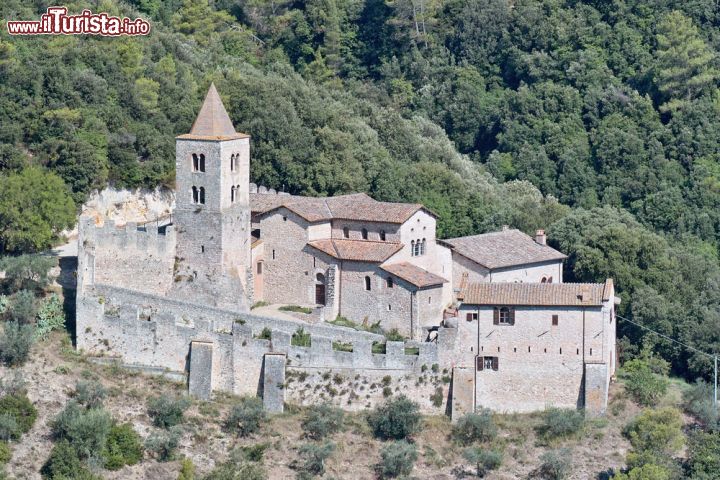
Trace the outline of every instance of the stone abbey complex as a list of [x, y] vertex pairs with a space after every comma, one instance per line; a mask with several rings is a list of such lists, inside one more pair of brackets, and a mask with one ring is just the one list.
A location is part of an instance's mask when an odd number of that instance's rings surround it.
[[[87, 353], [117, 358], [125, 364], [187, 379], [191, 394], [207, 399], [214, 390], [262, 396], [267, 409], [280, 412], [287, 401], [303, 405], [326, 400], [348, 409], [364, 409], [392, 395], [406, 394], [420, 403], [424, 411], [456, 415], [483, 408], [506, 412], [539, 410], [551, 406], [585, 408], [589, 414], [600, 414], [606, 409], [609, 383], [615, 371], [615, 299], [612, 279], [600, 284], [563, 284], [563, 254], [547, 246], [543, 230], [532, 237], [513, 229], [454, 239], [436, 239], [436, 215], [422, 205], [379, 202], [362, 193], [319, 199], [290, 195], [250, 184], [250, 137], [236, 132], [215, 88], [211, 86], [190, 133], [176, 138], [176, 207], [171, 217], [144, 224], [128, 223], [124, 227], [82, 216], [78, 240], [77, 347]], [[279, 311], [253, 305], [284, 305], [302, 313]]]

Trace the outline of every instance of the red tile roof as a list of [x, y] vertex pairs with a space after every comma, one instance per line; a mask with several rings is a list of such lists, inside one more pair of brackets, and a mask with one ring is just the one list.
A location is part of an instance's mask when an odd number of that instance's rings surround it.
[[613, 295], [613, 283], [611, 278], [604, 283], [561, 283], [557, 284], [539, 283], [471, 283], [461, 292], [459, 296], [465, 304], [487, 305], [559, 306], [602, 306], [604, 301], [609, 301]]
[[371, 241], [365, 240], [330, 239], [310, 241], [308, 245], [321, 251], [333, 257], [341, 260], [360, 261], [375, 263], [379, 263], [386, 260], [403, 247], [401, 243]]
[[381, 202], [375, 200], [363, 193], [350, 194], [333, 197], [311, 197], [275, 194], [251, 193], [250, 198], [251, 209], [253, 214], [264, 214], [280, 207], [285, 207], [310, 222], [326, 221], [334, 219], [402, 224], [416, 212], [424, 207], [420, 204]]
[[386, 271], [420, 288], [431, 286], [441, 285], [447, 282], [447, 280], [441, 277], [408, 262], [401, 262], [387, 265], [382, 265], [381, 268]]
[[447, 245], [459, 254], [491, 270], [500, 268], [551, 261], [558, 261], [568, 257], [564, 254], [548, 246], [538, 244], [533, 238], [518, 230], [512, 229], [478, 235], [441, 240], [441, 242]]

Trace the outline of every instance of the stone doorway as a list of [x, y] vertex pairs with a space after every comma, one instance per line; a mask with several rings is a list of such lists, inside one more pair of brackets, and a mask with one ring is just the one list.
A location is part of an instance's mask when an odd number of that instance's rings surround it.
[[321, 273], [317, 273], [315, 281], [315, 304], [325, 306], [326, 304], [326, 293], [325, 276]]

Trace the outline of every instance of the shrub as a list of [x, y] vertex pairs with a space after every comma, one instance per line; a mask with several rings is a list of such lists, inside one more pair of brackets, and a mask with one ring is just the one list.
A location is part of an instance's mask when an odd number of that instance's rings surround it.
[[549, 480], [561, 480], [565, 478], [570, 471], [571, 465], [571, 451], [566, 448], [558, 450], [551, 450], [543, 454], [540, 458], [541, 464], [538, 470], [539, 475], [543, 478]]
[[2, 333], [0, 333], [0, 361], [12, 367], [22, 365], [28, 359], [33, 341], [33, 328], [31, 325], [21, 324], [16, 321], [9, 321], [5, 323]]
[[306, 347], [311, 347], [311, 335], [303, 330], [305, 329], [301, 327], [292, 335], [291, 340], [291, 345], [295, 346]]
[[716, 478], [720, 473], [720, 432], [712, 432], [694, 431], [688, 438], [688, 449], [689, 457], [687, 463], [691, 478], [696, 479], [709, 479]]
[[264, 443], [257, 444], [248, 446], [241, 446], [231, 453], [231, 457], [237, 461], [243, 461], [262, 462], [264, 453], [268, 446], [268, 444]]
[[0, 415], [0, 444], [14, 439], [18, 439], [22, 433], [18, 424], [14, 416], [6, 413]]
[[67, 440], [60, 440], [53, 448], [49, 458], [41, 469], [41, 473], [44, 478], [51, 480], [102, 480], [94, 475], [85, 468], [76, 451]]
[[384, 404], [376, 408], [368, 417], [368, 421], [376, 436], [385, 439], [394, 439], [398, 440], [407, 438], [420, 430], [422, 421], [419, 411], [419, 405], [413, 402], [403, 395], [395, 399], [386, 401]]
[[294, 463], [294, 467], [298, 470], [300, 478], [308, 478], [323, 475], [325, 471], [325, 460], [331, 455], [336, 446], [331, 442], [327, 442], [323, 444], [308, 443], [303, 445], [299, 448], [299, 453], [302, 458]]
[[480, 413], [469, 413], [461, 417], [452, 429], [452, 434], [455, 439], [463, 445], [468, 445], [477, 441], [489, 441], [495, 438], [497, 434], [497, 428], [493, 420], [491, 411], [487, 409], [483, 409]]
[[393, 328], [388, 332], [385, 333], [385, 336], [388, 341], [404, 341], [405, 337], [400, 334], [397, 328]]
[[621, 372], [621, 376], [625, 379], [625, 389], [636, 401], [642, 405], [647, 406], [655, 404], [667, 391], [669, 381], [664, 377], [654, 372], [650, 365], [646, 360], [640, 359], [634, 359], [625, 363]]
[[37, 314], [37, 324], [35, 332], [36, 338], [45, 339], [50, 332], [64, 328], [65, 322], [65, 316], [62, 303], [57, 294], [54, 293], [45, 299]]
[[104, 397], [106, 397], [107, 391], [103, 385], [99, 382], [94, 380], [78, 380], [74, 397], [77, 402], [89, 408], [97, 408], [102, 406]]
[[109, 470], [116, 470], [121, 468], [126, 465], [132, 465], [136, 464], [142, 459], [143, 449], [140, 436], [133, 428], [131, 424], [113, 425], [109, 432], [103, 457], [105, 460], [105, 468]]
[[152, 419], [155, 426], [163, 428], [169, 428], [180, 424], [183, 420], [184, 411], [189, 407], [190, 402], [187, 398], [179, 396], [160, 395], [160, 396], [152, 398], [148, 401], [148, 413]]
[[271, 340], [272, 336], [272, 332], [268, 327], [264, 327], [260, 334], [256, 337], [259, 339]]
[[415, 445], [403, 440], [388, 443], [381, 449], [381, 462], [378, 467], [379, 473], [382, 478], [394, 478], [400, 476], [406, 476], [410, 474], [417, 459], [417, 451]]
[[307, 314], [311, 314], [313, 310], [312, 309], [312, 308], [307, 307], [303, 307], [296, 305], [286, 305], [278, 308], [279, 311], [287, 311], [291, 312]]
[[13, 439], [17, 439], [22, 434], [26, 433], [33, 425], [37, 417], [37, 410], [25, 394], [20, 392], [10, 395], [6, 395], [0, 398], [0, 416], [6, 416], [13, 419], [18, 429], [17, 434]]
[[12, 453], [8, 444], [5, 442], [0, 441], [0, 466], [10, 461], [11, 457], [12, 457]]
[[267, 475], [262, 465], [257, 463], [244, 461], [239, 463], [233, 462], [227, 462], [217, 467], [206, 476], [202, 480], [267, 480]]
[[0, 270], [5, 270], [5, 278], [3, 282], [5, 286], [8, 290], [13, 291], [24, 289], [33, 290], [40, 290], [46, 287], [49, 282], [49, 273], [50, 269], [57, 265], [57, 259], [53, 257], [36, 254], [27, 254], [16, 256], [5, 256], [0, 262]]
[[477, 477], [483, 477], [489, 471], [499, 468], [502, 464], [503, 456], [502, 452], [491, 450], [487, 450], [479, 448], [468, 448], [463, 453], [464, 458], [469, 462], [475, 465]]
[[631, 421], [624, 431], [634, 449], [636, 454], [648, 453], [661, 457], [670, 457], [681, 448], [684, 442], [684, 436], [682, 432], [683, 421], [680, 413], [677, 409], [670, 407], [643, 410], [640, 414]]
[[51, 424], [51, 429], [54, 436], [59, 439], [66, 439], [77, 453], [80, 458], [84, 459], [101, 455], [105, 447], [109, 432], [113, 422], [110, 414], [101, 408], [91, 409], [85, 409], [72, 400], [66, 407], [55, 419]]
[[430, 399], [434, 407], [441, 407], [445, 398], [444, 391], [442, 387], [438, 386], [433, 394], [430, 395]]
[[584, 422], [584, 412], [574, 409], [549, 408], [543, 412], [543, 423], [538, 429], [540, 434], [547, 439], [564, 438], [579, 432], [583, 428]]
[[236, 433], [240, 436], [247, 436], [255, 432], [259, 429], [262, 422], [267, 418], [263, 406], [262, 401], [256, 397], [242, 397], [239, 401], [231, 410], [225, 424], [226, 428], [230, 431]]
[[652, 464], [646, 464], [639, 467], [632, 468], [626, 473], [620, 473], [614, 476], [612, 480], [670, 480], [671, 476], [671, 472], [664, 466]]
[[168, 429], [155, 431], [145, 440], [145, 449], [151, 453], [158, 461], [165, 462], [173, 460], [175, 451], [180, 442], [180, 432], [177, 426]]
[[314, 439], [321, 439], [340, 431], [342, 427], [344, 418], [344, 412], [340, 409], [327, 404], [314, 405], [309, 408], [305, 417], [302, 422], [302, 427], [307, 436]]
[[11, 297], [11, 301], [7, 310], [10, 318], [15, 321], [21, 324], [31, 324], [34, 322], [37, 311], [37, 299], [34, 293], [28, 290], [20, 290]]
[[195, 480], [195, 468], [193, 463], [189, 458], [184, 458], [181, 464], [181, 468], [177, 480]]
[[720, 429], [720, 413], [714, 404], [713, 397], [713, 386], [700, 378], [691, 388], [684, 392], [683, 397], [683, 401], [684, 409], [706, 427], [711, 430]]

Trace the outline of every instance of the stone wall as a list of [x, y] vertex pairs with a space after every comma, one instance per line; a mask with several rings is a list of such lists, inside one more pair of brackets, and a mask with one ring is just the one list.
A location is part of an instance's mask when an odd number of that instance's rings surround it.
[[490, 282], [510, 282], [533, 283], [539, 283], [544, 278], [548, 279], [552, 277], [552, 283], [562, 283], [562, 261], [553, 261], [527, 265], [522, 265], [492, 270], [490, 274]]
[[[609, 365], [614, 352], [608, 339], [614, 335], [614, 325], [611, 321], [613, 307], [515, 307], [515, 325], [493, 325], [493, 308], [462, 305], [460, 309], [460, 337], [471, 337], [457, 350], [466, 352], [462, 362], [469, 367], [474, 360], [473, 355], [484, 357], [498, 357], [498, 370], [484, 369], [476, 372], [476, 406], [490, 408], [496, 411], [524, 412], [542, 409], [549, 405], [572, 408], [584, 406], [585, 370], [586, 365], [592, 363]], [[466, 322], [465, 317], [468, 312], [479, 313], [479, 321]], [[558, 326], [552, 326], [552, 315], [558, 315]], [[597, 408], [595, 404], [587, 406]], [[606, 386], [609, 379], [606, 375]]]
[[390, 242], [401, 242], [400, 227], [397, 223], [371, 222], [367, 222], [339, 219], [332, 220], [332, 238], [342, 239], [345, 238], [344, 233], [345, 226], [349, 229], [349, 239], [358, 240], [362, 240], [362, 229], [368, 230], [368, 236], [367, 240], [376, 241], [382, 241], [380, 237], [381, 230], [385, 232], [385, 241]]
[[[263, 391], [262, 377], [263, 357], [269, 353], [285, 355], [288, 370], [304, 370], [320, 379], [328, 372], [354, 376], [364, 372], [371, 379], [376, 371], [381, 378], [389, 376], [394, 387], [408, 386], [399, 390], [408, 391], [412, 382], [431, 382], [428, 373], [422, 381], [418, 378], [439, 361], [436, 342], [387, 342], [385, 354], [372, 354], [373, 342], [385, 343], [383, 336], [330, 325], [315, 325], [224, 310], [105, 285], [94, 285], [78, 296], [77, 314], [78, 348], [90, 354], [122, 358], [128, 364], [167, 369], [171, 372], [187, 372], [193, 361], [210, 371], [210, 388], [240, 394], [257, 394]], [[315, 397], [297, 382], [298, 390], [288, 389], [287, 399], [303, 403]], [[367, 386], [366, 399], [356, 407], [377, 401], [389, 392]], [[293, 346], [292, 336], [301, 328], [310, 335], [310, 347]], [[270, 339], [258, 338], [266, 327], [271, 331]], [[442, 338], [455, 335], [453, 329], [443, 329]], [[337, 401], [350, 399], [349, 391], [337, 396]], [[192, 356], [191, 346], [202, 352], [199, 359]], [[201, 391], [207, 387], [196, 378], [196, 384]]]
[[87, 273], [85, 281], [127, 286], [129, 288], [150, 292], [161, 295], [168, 291], [171, 285], [176, 239], [176, 234], [173, 225], [161, 227], [159, 231], [155, 221], [139, 226], [135, 223], [130, 222], [121, 227], [116, 227], [114, 221], [108, 219], [102, 227], [95, 226], [93, 218], [81, 217], [79, 224], [79, 256], [87, 256], [83, 263], [83, 268]]

